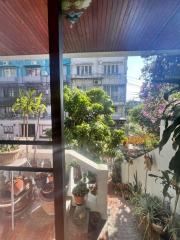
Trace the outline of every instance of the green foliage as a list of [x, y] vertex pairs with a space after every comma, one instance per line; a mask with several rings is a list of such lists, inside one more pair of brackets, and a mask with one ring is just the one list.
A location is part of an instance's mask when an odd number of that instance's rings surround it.
[[172, 187], [172, 180], [173, 176], [172, 172], [168, 171], [170, 170], [164, 170], [166, 171], [161, 171], [161, 174], [163, 175], [160, 176], [152, 174], [149, 174], [149, 176], [155, 178], [155, 181], [160, 180], [162, 185], [163, 185], [163, 194], [164, 198], [167, 197], [171, 198], [171, 197], [168, 192], [169, 188]]
[[[169, 168], [174, 171], [178, 179], [179, 182], [180, 180], [180, 103], [178, 99], [177, 101], [172, 103], [172, 109], [170, 112], [170, 117], [169, 115], [166, 119], [166, 124], [160, 144], [160, 150], [162, 150], [163, 146], [167, 143], [171, 136], [172, 136], [173, 143], [173, 147], [176, 151], [177, 150], [175, 154], [171, 160], [169, 164]], [[170, 126], [168, 120], [170, 119], [172, 120], [170, 124]], [[168, 106], [170, 106], [169, 104]]]
[[144, 195], [135, 194], [131, 201], [134, 205], [134, 213], [142, 219], [146, 218], [146, 223], [149, 227], [150, 225], [150, 224], [154, 223], [164, 227], [166, 225], [167, 221], [168, 218], [169, 220], [170, 212], [166, 209], [165, 209], [162, 202], [158, 197], [149, 195], [150, 194], [142, 194]]
[[21, 113], [23, 117], [27, 115], [29, 116], [29, 115], [34, 113], [34, 102], [35, 94], [35, 90], [32, 89], [28, 91], [21, 90], [20, 89], [19, 96], [16, 100], [12, 107], [12, 110], [15, 112], [19, 112]]
[[[159, 134], [159, 130], [160, 118], [158, 122], [153, 122], [148, 118], [143, 115], [143, 111], [145, 107], [144, 103], [136, 106], [129, 111], [129, 115], [130, 121], [131, 122], [140, 126], [141, 127], [141, 131], [143, 131], [151, 133], [157, 133], [158, 136]], [[157, 131], [158, 128], [158, 133]]]
[[74, 187], [72, 191], [73, 195], [77, 196], [81, 196], [82, 197], [86, 195], [89, 191], [89, 189], [87, 187], [86, 183], [85, 183], [81, 181], [79, 181], [75, 187]]
[[112, 167], [112, 182], [116, 184], [119, 183], [123, 182], [122, 181], [121, 170], [121, 165], [123, 160], [123, 156], [122, 153], [120, 153], [118, 158], [115, 159]]
[[19, 149], [19, 146], [17, 145], [13, 145], [1, 144], [0, 147], [0, 153], [8, 152], [13, 151]]
[[44, 113], [44, 111], [45, 113], [47, 109], [45, 104], [43, 102], [43, 95], [41, 92], [40, 94], [35, 96], [34, 99], [33, 108], [33, 112], [35, 116], [40, 117], [40, 115]]
[[169, 95], [176, 97], [179, 95], [175, 93], [180, 90], [179, 71], [180, 73], [180, 57], [175, 55], [159, 55], [155, 56], [145, 57], [145, 64], [142, 70], [142, 76], [144, 80], [140, 93], [140, 97], [143, 101], [144, 105], [142, 111], [143, 117], [151, 122], [147, 123], [150, 124], [148, 131], [152, 129], [153, 130], [149, 132], [155, 131], [159, 135], [159, 127], [161, 119], [162, 119], [164, 110], [166, 105], [169, 101]]
[[155, 60], [151, 66], [151, 77], [153, 82], [161, 83], [180, 84], [179, 82], [180, 78], [179, 79], [180, 73], [180, 64], [179, 66], [180, 60], [180, 56], [178, 55], [159, 55], [157, 56], [156, 56]]
[[104, 156], [114, 155], [114, 149], [118, 147], [124, 137], [124, 132], [121, 130], [113, 130], [112, 127], [114, 124], [111, 115], [113, 112], [113, 106], [112, 102], [108, 96], [103, 90], [99, 89], [94, 89], [87, 91], [82, 91], [78, 89], [70, 89], [67, 85], [64, 89], [64, 109], [66, 113], [67, 117], [65, 119], [65, 130], [64, 128], [66, 146], [77, 150], [85, 154], [92, 159], [100, 159]]
[[134, 175], [134, 181], [132, 185], [132, 192], [134, 193], [141, 194], [142, 190], [142, 184], [138, 179], [137, 174], [137, 170], [136, 173]]
[[52, 139], [52, 129], [46, 129], [45, 131], [45, 135], [50, 139]]
[[[20, 90], [19, 95], [15, 102], [12, 106], [12, 110], [15, 112], [20, 112], [24, 119], [29, 119], [27, 118], [31, 115], [39, 117], [37, 118], [39, 119], [42, 113], [46, 112], [46, 106], [47, 105], [43, 104], [43, 94], [41, 93], [38, 95], [37, 95], [35, 90], [33, 89], [31, 89], [27, 91], [24, 90]], [[28, 123], [29, 122], [25, 123], [28, 124]]]

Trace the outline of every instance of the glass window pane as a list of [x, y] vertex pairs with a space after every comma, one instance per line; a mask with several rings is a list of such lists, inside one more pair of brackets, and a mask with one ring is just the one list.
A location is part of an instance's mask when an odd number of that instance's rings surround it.
[[0, 224], [1, 228], [0, 235], [0, 239], [12, 240], [13, 239], [21, 239], [25, 240], [40, 239], [47, 240], [54, 239], [55, 235], [54, 230], [54, 194], [53, 175], [49, 173], [40, 173], [20, 172], [16, 172], [0, 171]]
[[[53, 166], [52, 147], [48, 145], [42, 146], [44, 145], [13, 145], [1, 144], [0, 147], [0, 166], [13, 166], [18, 167], [22, 166], [27, 167], [52, 168]], [[11, 126], [4, 128], [4, 131], [10, 133], [12, 130]]]
[[80, 75], [80, 66], [77, 66], [77, 75]]

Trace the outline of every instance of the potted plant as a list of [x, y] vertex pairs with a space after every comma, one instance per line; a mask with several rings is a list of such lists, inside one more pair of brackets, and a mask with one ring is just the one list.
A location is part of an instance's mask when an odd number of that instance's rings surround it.
[[54, 215], [54, 182], [51, 181], [51, 182], [46, 183], [41, 190], [39, 196], [41, 201], [41, 205], [44, 211], [49, 215]]
[[46, 173], [38, 173], [35, 177], [34, 179], [38, 188], [42, 188], [46, 183], [47, 182], [47, 178], [48, 174]]
[[0, 165], [4, 165], [11, 164], [16, 160], [18, 159], [22, 150], [17, 146], [13, 145], [0, 145]]
[[[19, 177], [14, 180], [14, 214], [15, 216], [19, 216], [22, 213], [31, 205], [32, 201], [32, 192], [33, 190], [32, 181], [28, 179], [20, 177]], [[11, 200], [12, 191], [11, 182], [9, 181], [5, 183], [4, 188], [5, 189], [1, 189], [1, 195], [0, 204], [3, 211], [8, 215], [12, 213], [12, 198]]]
[[85, 196], [89, 191], [89, 189], [87, 187], [86, 183], [85, 183], [81, 181], [79, 182], [78, 182], [76, 186], [73, 188], [72, 193], [74, 196], [75, 203], [78, 205], [83, 205], [85, 200], [84, 198]]
[[135, 204], [134, 211], [136, 216], [137, 215], [138, 216], [140, 220], [139, 227], [143, 230], [144, 234], [144, 239], [152, 239], [152, 235], [157, 235], [157, 237], [164, 234], [165, 233], [164, 229], [166, 229], [170, 216], [170, 212], [166, 209], [163, 206], [163, 202], [162, 204], [161, 200], [154, 196], [150, 196], [149, 194], [145, 194], [143, 195], [135, 195], [131, 202]]

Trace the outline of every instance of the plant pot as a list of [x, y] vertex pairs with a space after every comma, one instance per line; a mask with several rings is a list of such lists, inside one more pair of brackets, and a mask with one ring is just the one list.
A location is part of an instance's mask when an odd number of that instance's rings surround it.
[[23, 191], [25, 186], [24, 181], [24, 180], [20, 178], [16, 178], [18, 179], [15, 179], [14, 184], [14, 195], [16, 196]]
[[85, 197], [83, 196], [75, 196], [74, 194], [74, 198], [76, 205], [83, 205], [85, 202]]
[[37, 174], [35, 177], [35, 181], [38, 188], [43, 188], [47, 181], [47, 174], [45, 173], [39, 173], [41, 174]]
[[54, 178], [52, 175], [49, 175], [48, 178], [48, 182], [53, 182]]
[[157, 225], [159, 224], [152, 223], [151, 226], [154, 231], [160, 235], [163, 235], [164, 234], [163, 230], [163, 226]]
[[39, 196], [41, 201], [41, 205], [44, 211], [49, 215], [54, 215], [54, 186], [53, 182], [50, 182], [45, 184], [40, 192], [40, 195]]
[[[30, 206], [32, 198], [32, 184], [30, 181], [26, 182], [23, 181], [23, 191], [22, 191], [17, 195], [14, 194], [14, 212], [15, 216], [17, 216], [23, 212]], [[0, 206], [6, 214], [10, 215], [12, 210], [11, 194], [11, 190], [10, 190], [7, 188], [1, 193]], [[18, 181], [22, 179], [19, 179], [18, 180], [15, 185], [19, 188], [20, 187], [22, 187], [22, 182], [20, 181]]]
[[20, 157], [20, 156], [22, 152], [22, 148], [21, 150], [20, 148], [15, 150], [4, 152], [0, 152], [0, 165], [6, 165], [11, 164]]

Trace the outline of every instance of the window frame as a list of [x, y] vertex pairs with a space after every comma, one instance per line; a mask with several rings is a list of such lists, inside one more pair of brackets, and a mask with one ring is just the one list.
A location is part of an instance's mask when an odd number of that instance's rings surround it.
[[51, 102], [52, 131], [52, 141], [43, 141], [37, 140], [33, 141], [25, 140], [4, 140], [0, 139], [0, 144], [31, 145], [41, 145], [45, 146], [49, 145], [53, 147], [53, 167], [51, 168], [32, 167], [14, 166], [0, 166], [0, 170], [7, 171], [41, 172], [52, 172], [54, 177], [54, 189], [55, 225], [55, 240], [64, 240], [65, 238], [64, 220], [65, 212], [65, 188], [64, 181], [65, 163], [64, 136], [63, 130], [64, 126], [63, 94], [63, 75], [62, 68], [63, 64], [62, 53], [63, 44], [62, 37], [63, 34], [62, 29], [62, 23], [63, 25], [62, 16], [61, 5], [59, 0], [48, 0], [47, 4], [48, 12], [48, 22], [49, 44], [50, 73], [50, 80]]

